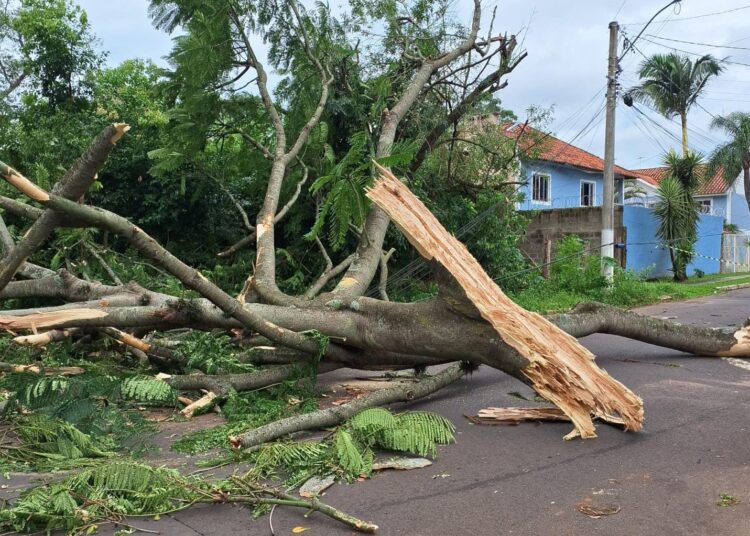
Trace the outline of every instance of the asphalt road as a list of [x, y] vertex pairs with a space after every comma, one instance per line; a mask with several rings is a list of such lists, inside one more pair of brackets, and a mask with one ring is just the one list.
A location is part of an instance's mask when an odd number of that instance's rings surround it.
[[[598, 357], [599, 364], [645, 399], [645, 431], [633, 435], [602, 424], [595, 440], [565, 442], [561, 439], [572, 427], [564, 423], [524, 424], [517, 426], [474, 426], [462, 416], [490, 406], [511, 406], [525, 403], [508, 394], [516, 390], [531, 397], [531, 391], [511, 378], [485, 367], [467, 379], [409, 408], [436, 411], [453, 420], [457, 428], [457, 443], [442, 448], [433, 466], [406, 472], [386, 471], [365, 482], [335, 485], [326, 492], [323, 501], [381, 526], [377, 534], [420, 536], [451, 535], [750, 535], [750, 388], [750, 372], [718, 359], [689, 357], [681, 353], [613, 336], [595, 335], [582, 340]], [[133, 520], [134, 525], [172, 535], [271, 535], [268, 516], [253, 521], [246, 509], [226, 505], [198, 507], [157, 521]], [[741, 324], [748, 317], [750, 288], [714, 297], [647, 307], [641, 311], [691, 324], [721, 326]], [[272, 521], [276, 535], [288, 535], [297, 526], [310, 528], [304, 535], [345, 535], [353, 532], [317, 513], [306, 519], [300, 510], [277, 508]], [[595, 519], [578, 512], [576, 504], [619, 506], [619, 513]], [[741, 502], [731, 507], [717, 506], [721, 494], [731, 495]]]

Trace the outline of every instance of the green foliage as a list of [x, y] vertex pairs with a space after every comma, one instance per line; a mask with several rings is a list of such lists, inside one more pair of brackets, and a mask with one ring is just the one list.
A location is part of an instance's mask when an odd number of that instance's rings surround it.
[[120, 389], [122, 397], [127, 400], [131, 400], [143, 403], [152, 403], [163, 406], [166, 405], [174, 405], [176, 401], [176, 393], [174, 389], [164, 381], [148, 376], [133, 376], [122, 381]]
[[607, 283], [601, 272], [601, 257], [594, 255], [586, 255], [584, 242], [577, 235], [568, 235], [556, 243], [554, 261], [550, 268], [550, 283], [557, 288], [569, 290], [573, 292], [584, 292], [605, 287]]
[[446, 444], [454, 441], [454, 427], [447, 419], [430, 412], [409, 412], [394, 414], [383, 408], [371, 408], [362, 411], [338, 427], [330, 437], [320, 442], [278, 442], [268, 444], [249, 456], [255, 465], [248, 475], [254, 479], [285, 476], [288, 487], [295, 487], [314, 475], [324, 475], [334, 473], [348, 481], [371, 474], [376, 449], [405, 452], [425, 456], [436, 456], [437, 444]]
[[[728, 141], [719, 145], [711, 154], [706, 172], [707, 177], [713, 177], [717, 171], [721, 170], [724, 178], [728, 185], [733, 184], [740, 171], [750, 170], [750, 114], [743, 112], [734, 112], [726, 115], [715, 117], [711, 124], [712, 129], [720, 131], [729, 137]], [[746, 197], [750, 194], [746, 192]]]
[[679, 300], [712, 295], [721, 287], [724, 274], [719, 274], [698, 278], [703, 284], [685, 284], [661, 280], [653, 281], [648, 280], [648, 270], [641, 273], [625, 270], [615, 264], [612, 286], [608, 286], [600, 274], [601, 258], [597, 255], [587, 255], [583, 241], [575, 237], [566, 237], [556, 244], [555, 257], [550, 267], [551, 277], [547, 280], [539, 278], [527, 288], [509, 294], [512, 299], [524, 308], [541, 313], [564, 312], [585, 301], [596, 301], [620, 307], [633, 307], [662, 301], [666, 299]]
[[455, 429], [451, 422], [439, 415], [429, 412], [406, 412], [396, 416], [395, 426], [382, 426], [369, 429], [375, 434], [373, 438], [375, 446], [389, 450], [401, 451], [418, 454], [422, 456], [436, 457], [438, 444], [447, 444], [453, 441]]
[[264, 445], [253, 458], [254, 466], [248, 476], [254, 479], [275, 478], [280, 477], [279, 471], [283, 472], [287, 487], [296, 487], [315, 474], [325, 474], [331, 471], [330, 446], [324, 442], [313, 441], [291, 442], [280, 441]]
[[93, 44], [94, 38], [90, 30], [86, 13], [78, 6], [69, 0], [24, 0], [13, 18], [6, 22], [17, 33], [20, 43], [19, 56], [22, 70], [32, 76], [39, 93], [53, 107], [64, 104], [70, 104], [80, 91], [85, 74], [99, 65], [102, 58], [94, 51]]
[[0, 451], [7, 460], [18, 464], [33, 465], [37, 467], [72, 467], [83, 464], [91, 463], [95, 459], [112, 457], [114, 453], [107, 450], [111, 445], [102, 444], [72, 425], [59, 419], [52, 419], [42, 415], [33, 415], [19, 420], [12, 430], [18, 441], [18, 445], [12, 445], [8, 448], [0, 445]]
[[257, 369], [252, 365], [241, 363], [237, 360], [236, 346], [231, 344], [231, 340], [227, 335], [207, 332], [194, 331], [180, 343], [178, 351], [184, 355], [189, 356], [188, 367], [202, 371], [208, 374], [217, 374], [249, 372]]
[[656, 54], [647, 59], [642, 63], [639, 74], [641, 80], [641, 84], [627, 91], [633, 98], [652, 105], [658, 112], [667, 117], [686, 114], [702, 93], [710, 79], [721, 73], [723, 69], [721, 62], [710, 55], [705, 55], [693, 61], [689, 56], [675, 53]]
[[171, 510], [196, 494], [190, 490], [190, 480], [169, 469], [152, 467], [134, 462], [112, 462], [84, 470], [63, 480], [36, 487], [24, 492], [14, 504], [0, 511], [0, 524], [3, 528], [26, 532], [64, 530], [73, 532], [77, 529], [87, 527], [99, 520], [125, 515], [154, 515]]
[[311, 186], [311, 193], [323, 196], [323, 201], [318, 211], [315, 224], [305, 238], [312, 239], [319, 235], [325, 223], [329, 222], [329, 239], [334, 249], [340, 249], [343, 245], [351, 223], [358, 226], [362, 224], [368, 204], [364, 196], [364, 188], [370, 181], [370, 161], [374, 153], [368, 132], [357, 132], [351, 137], [349, 151], [335, 164], [333, 153], [329, 146], [325, 154], [328, 164], [321, 175]]
[[222, 413], [229, 423], [214, 428], [187, 434], [173, 443], [171, 448], [177, 452], [194, 454], [228, 446], [228, 436], [233, 436], [273, 421], [300, 413], [305, 413], [317, 409], [316, 399], [313, 392], [306, 389], [306, 384], [291, 380], [279, 385], [259, 391], [231, 393], [222, 407]]
[[[141, 412], [131, 407], [130, 401], [136, 401], [141, 404], [175, 405], [175, 392], [163, 381], [141, 376], [110, 375], [94, 368], [91, 372], [71, 377], [53, 376], [41, 376], [34, 374], [8, 374], [0, 380], [0, 388], [8, 391], [9, 397], [4, 416], [10, 420], [25, 419], [17, 416], [30, 411], [36, 417], [66, 424], [106, 445], [109, 450], [127, 448], [133, 452], [142, 448], [145, 432], [153, 429], [153, 424], [145, 419]], [[64, 466], [63, 459], [56, 460], [48, 457], [48, 466]]]
[[332, 441], [332, 450], [335, 462], [342, 474], [349, 478], [355, 478], [359, 476], [370, 474], [374, 457], [372, 450], [367, 445], [356, 440], [350, 431], [344, 428], [339, 428], [334, 434]]
[[686, 269], [694, 254], [694, 244], [696, 240], [699, 217], [699, 208], [693, 196], [700, 184], [701, 176], [698, 172], [698, 168], [701, 164], [701, 157], [693, 153], [681, 158], [671, 150], [665, 157], [665, 163], [668, 167], [670, 173], [660, 184], [657, 193], [658, 200], [654, 208], [654, 214], [659, 222], [655, 233], [665, 244], [669, 248], [675, 280], [686, 280]]

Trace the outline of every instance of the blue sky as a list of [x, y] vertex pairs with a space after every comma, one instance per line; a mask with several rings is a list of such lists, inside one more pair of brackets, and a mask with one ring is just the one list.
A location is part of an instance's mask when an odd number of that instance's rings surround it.
[[[505, 0], [501, 2], [485, 1], [485, 21], [497, 4], [496, 32], [518, 33], [530, 55], [509, 78], [509, 86], [499, 93], [504, 105], [523, 119], [528, 106], [554, 107], [553, 132], [561, 138], [598, 155], [603, 153], [604, 114], [595, 114], [603, 103], [609, 22], [616, 18], [628, 36], [634, 37], [650, 17], [669, 1], [662, 0], [578, 0], [563, 2], [559, 0]], [[741, 0], [683, 0], [679, 11], [669, 8], [650, 26], [637, 46], [645, 55], [668, 52], [674, 47], [698, 54], [711, 53], [720, 58], [747, 65], [728, 64], [726, 72], [710, 85], [700, 105], [708, 111], [695, 107], [689, 115], [691, 147], [706, 154], [722, 139], [709, 130], [711, 115], [739, 111], [750, 111], [750, 5]], [[148, 0], [78, 0], [87, 11], [93, 28], [113, 65], [132, 57], [148, 58], [163, 65], [171, 46], [170, 37], [152, 28], [147, 12]], [[679, 126], [647, 110], [645, 118], [620, 103], [618, 107], [616, 156], [619, 164], [633, 168], [659, 165], [662, 152], [671, 147], [678, 148]], [[638, 51], [623, 58], [621, 84], [626, 88], [636, 83], [638, 65], [643, 58]], [[456, 15], [469, 22], [471, 3], [467, 0], [456, 0]], [[731, 49], [705, 45], [729, 45]], [[331, 5], [340, 5], [340, 0], [332, 0]], [[703, 44], [694, 45], [669, 39]]]

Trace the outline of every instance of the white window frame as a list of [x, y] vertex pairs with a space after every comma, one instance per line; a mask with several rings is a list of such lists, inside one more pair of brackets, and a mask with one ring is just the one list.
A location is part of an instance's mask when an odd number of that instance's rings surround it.
[[[551, 175], [548, 173], [535, 172], [532, 173], [531, 188], [531, 201], [533, 204], [544, 205], [552, 205], [551, 184]], [[539, 200], [534, 198], [535, 188], [534, 182], [537, 177], [545, 178], [547, 182], [547, 201]]]
[[[700, 208], [699, 212], [702, 214], [713, 214], [714, 202], [713, 198], [709, 197], [710, 198], [698, 198], [697, 201]], [[709, 207], [708, 212], [704, 212], [703, 209], [704, 205]], [[708, 202], [707, 206], [705, 202]]]
[[[596, 182], [588, 180], [581, 179], [579, 187], [579, 207], [592, 207], [596, 206]], [[584, 183], [592, 185], [591, 204], [587, 205], [583, 205], [583, 196], [582, 189]]]

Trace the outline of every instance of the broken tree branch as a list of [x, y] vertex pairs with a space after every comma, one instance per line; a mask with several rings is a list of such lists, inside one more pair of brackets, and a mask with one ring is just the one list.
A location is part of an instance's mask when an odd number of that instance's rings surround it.
[[381, 257], [380, 270], [380, 276], [378, 288], [379, 294], [382, 300], [389, 301], [389, 297], [387, 293], [388, 271], [388, 263], [391, 257], [395, 253], [395, 248], [391, 248], [387, 253], [383, 253]]
[[575, 339], [539, 315], [525, 310], [508, 298], [487, 274], [462, 243], [445, 230], [423, 203], [389, 171], [375, 164], [381, 172], [380, 177], [366, 195], [387, 213], [422, 256], [428, 260], [434, 259], [448, 270], [484, 319], [492, 325], [504, 341], [529, 362], [521, 371], [540, 395], [562, 409], [573, 421], [575, 428], [566, 438], [592, 438], [596, 436], [591, 414], [624, 420], [626, 430], [640, 431], [643, 420], [643, 407], [641, 399], [594, 364], [594, 356]]
[[[391, 109], [384, 109], [381, 121], [381, 130], [376, 151], [376, 159], [389, 155], [394, 142], [399, 124], [421, 94], [424, 87], [434, 73], [470, 51], [474, 48], [481, 20], [481, 0], [474, 0], [471, 28], [468, 35], [453, 49], [433, 59], [425, 58], [399, 99]], [[359, 296], [365, 293], [378, 270], [385, 237], [390, 221], [386, 213], [374, 204], [370, 209], [366, 219], [357, 249], [356, 258], [334, 290], [335, 294], [349, 298]]]
[[279, 327], [253, 314], [240, 303], [207, 279], [200, 272], [184, 263], [165, 249], [141, 229], [120, 216], [105, 210], [81, 205], [63, 197], [50, 193], [47, 200], [42, 203], [50, 209], [52, 214], [58, 212], [72, 216], [91, 225], [104, 228], [123, 237], [143, 254], [162, 266], [189, 288], [197, 291], [230, 316], [234, 317], [244, 325], [280, 344], [312, 354], [318, 353], [320, 348], [317, 342], [300, 334]]
[[[104, 128], [91, 145], [88, 150], [68, 171], [52, 190], [52, 194], [76, 201], [83, 196], [95, 179], [98, 171], [104, 163], [114, 145], [127, 131], [130, 127], [122, 122]], [[42, 245], [65, 217], [53, 211], [48, 210], [36, 219], [21, 241], [8, 252], [0, 269], [0, 291], [7, 285], [27, 258]], [[0, 162], [0, 174], [8, 182], [31, 199], [41, 202], [48, 200], [48, 194], [6, 164]]]
[[467, 373], [460, 364], [454, 364], [432, 376], [421, 380], [416, 384], [402, 385], [380, 390], [343, 405], [296, 416], [270, 423], [238, 436], [229, 438], [230, 442], [234, 448], [247, 448], [278, 439], [289, 434], [300, 431], [324, 428], [337, 425], [367, 408], [398, 402], [410, 401], [425, 397], [458, 380]]

